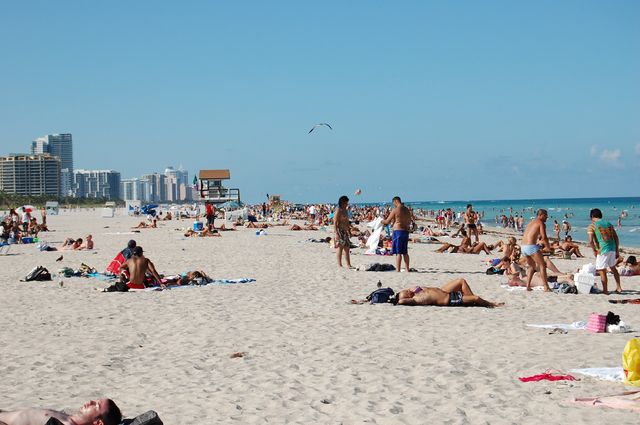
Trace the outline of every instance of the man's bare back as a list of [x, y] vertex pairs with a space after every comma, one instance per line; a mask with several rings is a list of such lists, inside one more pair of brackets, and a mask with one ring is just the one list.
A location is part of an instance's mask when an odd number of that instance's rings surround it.
[[138, 246], [134, 248], [132, 257], [127, 260], [120, 268], [129, 270], [129, 283], [132, 285], [144, 285], [146, 272], [150, 272], [158, 283], [161, 279], [152, 262], [143, 255], [142, 247]]

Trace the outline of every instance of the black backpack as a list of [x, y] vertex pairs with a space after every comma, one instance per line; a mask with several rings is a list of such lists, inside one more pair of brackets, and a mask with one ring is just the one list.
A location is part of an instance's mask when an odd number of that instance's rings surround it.
[[386, 303], [390, 302], [391, 299], [394, 295], [394, 291], [390, 288], [380, 288], [368, 295], [367, 299], [370, 300], [371, 304]]
[[36, 266], [25, 278], [24, 282], [35, 281], [51, 281], [52, 279], [51, 275], [45, 267], [41, 266]]

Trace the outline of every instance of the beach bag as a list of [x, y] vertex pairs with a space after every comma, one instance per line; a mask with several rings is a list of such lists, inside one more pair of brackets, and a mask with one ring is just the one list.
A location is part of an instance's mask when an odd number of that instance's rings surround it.
[[35, 281], [52, 281], [51, 275], [47, 269], [42, 266], [36, 266], [25, 278], [24, 282]]
[[588, 320], [587, 327], [587, 331], [594, 333], [604, 333], [606, 328], [606, 317], [607, 316], [595, 313], [591, 313]]
[[640, 338], [635, 338], [628, 341], [623, 352], [623, 368], [625, 376], [625, 384], [640, 387]]
[[370, 299], [371, 304], [388, 303], [394, 295], [394, 291], [390, 288], [380, 288], [370, 294], [367, 298]]

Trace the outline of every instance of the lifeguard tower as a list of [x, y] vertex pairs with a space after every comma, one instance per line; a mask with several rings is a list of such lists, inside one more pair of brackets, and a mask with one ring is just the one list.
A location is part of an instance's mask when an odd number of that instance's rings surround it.
[[208, 203], [216, 204], [216, 205], [231, 201], [234, 201], [240, 204], [240, 189], [236, 188], [227, 188], [223, 186], [223, 182], [230, 179], [230, 171], [227, 169], [223, 169], [219, 170], [199, 170], [199, 183], [198, 187], [200, 199]]

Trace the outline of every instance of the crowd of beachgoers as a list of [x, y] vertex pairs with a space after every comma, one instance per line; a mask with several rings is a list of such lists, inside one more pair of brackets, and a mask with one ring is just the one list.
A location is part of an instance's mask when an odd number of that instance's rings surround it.
[[[569, 222], [554, 223], [551, 237], [547, 230], [548, 212], [540, 208], [534, 218], [525, 223], [524, 214], [503, 214], [495, 218], [497, 225], [514, 230], [486, 240], [482, 222], [486, 215], [475, 211], [471, 203], [463, 211], [413, 209], [404, 205], [400, 197], [393, 198], [392, 205], [349, 205], [349, 197], [341, 196], [336, 204], [295, 205], [287, 203], [249, 205], [243, 214], [235, 216], [231, 222], [224, 219], [224, 212], [208, 202], [201, 212], [196, 208], [195, 218], [157, 209], [148, 214], [135, 214], [143, 219], [130, 230], [138, 233], [142, 229], [158, 229], [158, 222], [184, 223], [176, 229], [187, 237], [222, 237], [223, 233], [244, 228], [257, 229], [257, 235], [264, 234], [271, 228], [278, 227], [294, 231], [326, 231], [329, 236], [308, 240], [326, 244], [335, 250], [336, 266], [352, 269], [350, 250], [362, 247], [371, 255], [394, 257], [394, 264], [386, 264], [383, 270], [411, 273], [421, 266], [411, 263], [410, 251], [412, 244], [430, 244], [435, 253], [469, 255], [486, 254], [486, 274], [506, 276], [509, 286], [520, 286], [529, 290], [541, 286], [546, 293], [561, 284], [574, 285], [574, 275], [580, 268], [561, 271], [553, 261], [585, 258], [585, 252], [591, 251], [595, 260], [593, 271], [600, 279], [601, 294], [609, 294], [609, 276], [613, 277], [616, 293], [622, 293], [621, 276], [640, 275], [640, 265], [634, 255], [623, 256], [614, 226], [604, 218], [601, 211], [595, 207], [590, 213], [592, 223], [587, 232], [588, 244], [579, 244], [573, 241]], [[149, 288], [201, 284], [211, 279], [203, 270], [194, 270], [169, 276], [161, 275], [141, 247], [132, 238], [107, 267], [105, 274], [118, 280], [104, 291], [144, 290]], [[447, 307], [475, 306], [492, 308], [501, 307], [505, 303], [486, 300], [475, 294], [465, 276], [459, 276], [438, 286], [411, 286], [378, 298], [375, 292], [365, 300], [352, 300], [353, 303], [371, 302], [372, 298], [403, 306], [428, 305]], [[42, 232], [49, 232], [46, 210], [39, 210], [40, 222], [31, 208], [19, 207], [10, 211], [2, 220], [1, 243], [37, 243]], [[92, 423], [99, 417], [104, 424], [119, 423], [121, 416], [118, 407], [109, 399], [88, 402], [73, 419], [73, 423]], [[0, 412], [0, 423], [35, 423], [41, 418], [49, 416], [68, 421], [70, 417], [60, 412], [29, 409], [17, 412]], [[89, 234], [83, 238], [66, 237], [60, 246], [39, 245], [42, 251], [94, 249], [93, 237]]]

